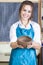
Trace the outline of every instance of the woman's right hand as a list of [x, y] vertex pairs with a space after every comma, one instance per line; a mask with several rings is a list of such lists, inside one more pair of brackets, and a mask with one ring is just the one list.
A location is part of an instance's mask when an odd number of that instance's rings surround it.
[[17, 47], [21, 48], [25, 48], [21, 45], [18, 45], [17, 42], [13, 42], [9, 45], [13, 48], [17, 48]]
[[11, 42], [10, 46], [12, 47], [10, 48], [17, 48], [18, 46], [17, 42]]

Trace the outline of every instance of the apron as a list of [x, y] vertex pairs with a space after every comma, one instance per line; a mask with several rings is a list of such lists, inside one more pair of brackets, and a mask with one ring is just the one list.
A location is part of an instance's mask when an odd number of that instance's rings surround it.
[[[12, 49], [10, 59], [9, 65], [37, 65], [36, 62], [36, 50], [33, 48], [14, 48], [16, 49]], [[17, 38], [21, 36], [28, 36], [32, 38], [33, 41], [34, 35], [34, 31], [32, 25], [30, 23], [30, 27], [32, 28], [28, 29], [20, 28], [18, 24], [18, 27], [16, 29], [16, 34]]]

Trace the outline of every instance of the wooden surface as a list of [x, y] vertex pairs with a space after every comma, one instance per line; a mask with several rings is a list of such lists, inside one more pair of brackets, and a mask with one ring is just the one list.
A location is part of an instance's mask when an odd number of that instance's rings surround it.
[[38, 65], [42, 65], [42, 46], [41, 48], [40, 53], [38, 57]]

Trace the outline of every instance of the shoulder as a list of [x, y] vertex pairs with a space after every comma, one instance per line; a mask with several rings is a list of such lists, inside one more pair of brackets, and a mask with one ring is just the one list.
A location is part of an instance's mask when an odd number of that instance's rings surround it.
[[33, 28], [37, 29], [40, 28], [40, 25], [37, 23], [33, 21], [31, 23], [33, 27]]
[[11, 28], [14, 29], [16, 29], [19, 23], [19, 21], [15, 22], [17, 23], [12, 24]]

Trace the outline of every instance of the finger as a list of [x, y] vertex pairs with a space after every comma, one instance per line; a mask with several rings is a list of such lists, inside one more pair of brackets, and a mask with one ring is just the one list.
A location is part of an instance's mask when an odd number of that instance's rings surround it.
[[31, 40], [28, 44], [28, 45], [32, 45], [32, 41]]
[[19, 45], [19, 48], [25, 48], [21, 45]]
[[28, 45], [27, 48], [32, 48], [32, 45]]

